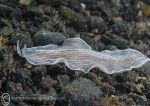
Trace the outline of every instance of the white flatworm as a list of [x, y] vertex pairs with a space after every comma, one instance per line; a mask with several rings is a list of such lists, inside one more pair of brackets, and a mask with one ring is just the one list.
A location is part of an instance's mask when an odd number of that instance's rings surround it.
[[140, 67], [148, 61], [150, 61], [150, 58], [149, 58], [138, 51], [133, 49], [117, 50], [112, 51], [106, 50], [99, 52], [92, 50], [91, 48], [86, 42], [79, 38], [69, 38], [71, 39], [67, 39], [63, 44], [64, 45], [59, 46], [51, 44], [45, 46], [41, 46], [28, 48], [27, 49], [26, 44], [23, 49], [20, 50], [19, 44], [19, 40], [17, 43], [17, 51], [19, 55], [26, 58], [28, 62], [34, 65], [53, 65], [62, 62], [64, 62], [67, 67], [73, 70], [80, 70], [86, 73], [90, 71], [92, 68], [97, 67], [104, 72], [108, 74], [111, 74], [123, 72], [129, 70], [133, 69], [131, 68], [136, 68]]

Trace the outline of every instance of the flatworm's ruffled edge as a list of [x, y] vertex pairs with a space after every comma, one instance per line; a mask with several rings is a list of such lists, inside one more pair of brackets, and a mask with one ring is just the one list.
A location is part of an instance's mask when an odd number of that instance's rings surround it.
[[[126, 69], [118, 70], [120, 71], [115, 70], [111, 71], [112, 72], [106, 71], [108, 70], [104, 67], [100, 65], [94, 65], [89, 68], [88, 71], [84, 71], [83, 69], [79, 68], [73, 69], [75, 68], [70, 67], [68, 61], [66, 59], [62, 58], [58, 58], [53, 62], [54, 63], [48, 64], [47, 65], [53, 65], [63, 62], [69, 69], [73, 70], [77, 70], [78, 71], [79, 70], [85, 73], [88, 73], [91, 69], [96, 68], [98, 68], [102, 71], [108, 74], [121, 73], [123, 72], [132, 70], [134, 68], [138, 68], [142, 66], [147, 62], [150, 61], [150, 59], [148, 59], [144, 61], [141, 61], [143, 62], [139, 65]], [[29, 61], [27, 57], [25, 57], [29, 63], [35, 65], [39, 65], [34, 63], [33, 63]], [[46, 65], [46, 64], [41, 64], [42, 65]]]

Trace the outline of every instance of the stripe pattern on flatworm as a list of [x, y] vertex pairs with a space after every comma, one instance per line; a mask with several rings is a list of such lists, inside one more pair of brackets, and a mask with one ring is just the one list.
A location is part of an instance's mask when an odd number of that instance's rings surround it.
[[106, 50], [99, 52], [92, 50], [91, 48], [86, 42], [79, 38], [70, 38], [63, 43], [63, 45], [59, 46], [51, 44], [45, 46], [41, 46], [28, 48], [27, 49], [26, 44], [23, 49], [20, 50], [19, 44], [19, 40], [17, 43], [17, 51], [19, 55], [26, 58], [28, 62], [34, 65], [53, 65], [62, 62], [64, 62], [67, 67], [73, 70], [80, 70], [86, 73], [90, 71], [92, 68], [97, 67], [104, 72], [108, 74], [111, 74], [118, 73], [130, 70], [133, 68], [137, 68], [140, 67], [148, 61], [150, 61], [150, 58], [149, 58], [138, 51], [130, 48], [123, 50], [116, 50], [112, 51]]

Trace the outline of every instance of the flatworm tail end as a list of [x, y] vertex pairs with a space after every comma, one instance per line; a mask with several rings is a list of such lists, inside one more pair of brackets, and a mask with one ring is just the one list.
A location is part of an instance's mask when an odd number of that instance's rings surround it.
[[[103, 53], [109, 56], [116, 58], [117, 63], [116, 61], [115, 63], [114, 61], [113, 66], [110, 58], [110, 61], [107, 63], [103, 63], [104, 67], [105, 65], [106, 70], [101, 70], [108, 74], [123, 73], [121, 72], [132, 70], [134, 68], [138, 68], [144, 65], [145, 63], [150, 61], [150, 58], [144, 55], [140, 52], [136, 50], [132, 49], [124, 49], [126, 50], [122, 50], [108, 51], [103, 51]], [[111, 64], [112, 66], [110, 66]]]

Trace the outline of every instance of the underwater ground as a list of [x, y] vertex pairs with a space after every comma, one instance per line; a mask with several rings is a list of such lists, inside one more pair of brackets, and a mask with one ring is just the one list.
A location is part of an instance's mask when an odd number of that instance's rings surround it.
[[93, 50], [99, 51], [106, 50], [111, 50], [131, 48], [135, 49], [150, 57], [150, 0], [0, 0], [0, 96], [7, 92], [7, 98], [5, 95], [4, 101], [1, 97], [1, 104], [5, 102], [8, 103], [10, 98], [9, 106], [76, 106], [150, 106], [150, 62], [143, 65], [142, 67], [118, 74], [109, 75], [96, 68], [92, 69], [88, 74], [80, 71], [70, 70], [62, 63], [51, 66], [52, 65], [33, 65], [27, 62], [25, 58], [20, 57], [17, 52], [16, 45], [18, 40], [20, 41], [21, 49], [27, 43], [27, 47], [40, 46], [46, 45], [50, 43], [60, 45], [68, 38], [79, 37], [86, 41], [91, 46]]

